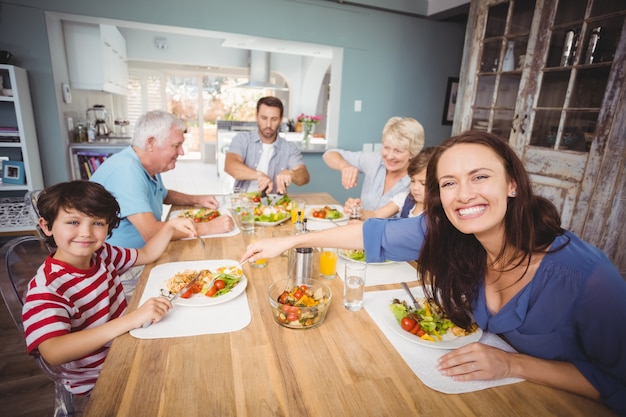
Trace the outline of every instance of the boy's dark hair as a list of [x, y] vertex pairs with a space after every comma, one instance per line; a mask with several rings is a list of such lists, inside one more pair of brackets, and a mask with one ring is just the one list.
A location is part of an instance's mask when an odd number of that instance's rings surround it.
[[60, 210], [74, 209], [86, 215], [105, 219], [108, 226], [108, 237], [110, 237], [114, 228], [118, 227], [120, 220], [120, 208], [118, 203], [111, 193], [98, 183], [87, 181], [76, 180], [75, 181], [60, 183], [45, 189], [41, 192], [37, 201], [37, 207], [40, 215], [47, 223], [50, 230], [58, 215]]
[[258, 113], [261, 105], [265, 105], [271, 107], [275, 107], [279, 108], [280, 112], [280, 116], [282, 119], [283, 113], [283, 104], [281, 100], [279, 98], [271, 96], [261, 97], [257, 102], [256, 111]]

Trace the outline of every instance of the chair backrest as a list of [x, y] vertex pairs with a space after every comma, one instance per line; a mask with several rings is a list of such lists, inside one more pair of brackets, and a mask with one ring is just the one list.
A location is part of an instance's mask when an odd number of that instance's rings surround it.
[[35, 275], [37, 270], [43, 263], [50, 252], [43, 238], [33, 236], [19, 237], [11, 240], [0, 248], [0, 291], [11, 316], [19, 331], [23, 333], [24, 329], [22, 319], [22, 309], [27, 289], [27, 284]]
[[34, 222], [35, 228], [37, 232], [42, 238], [46, 238], [46, 237], [38, 223], [39, 217], [40, 217], [37, 205], [38, 198], [42, 190], [34, 190], [26, 193], [25, 198], [25, 203], [29, 208], [29, 217]]
[[[28, 236], [12, 239], [0, 248], [0, 291], [11, 316], [18, 330], [24, 335], [24, 328], [22, 318], [22, 311], [28, 284], [51, 251], [43, 238], [34, 236]], [[54, 417], [77, 416], [81, 414], [75, 405], [73, 395], [63, 387], [62, 374], [58, 368], [50, 365], [36, 352], [33, 357], [46, 376], [55, 382], [55, 398]]]

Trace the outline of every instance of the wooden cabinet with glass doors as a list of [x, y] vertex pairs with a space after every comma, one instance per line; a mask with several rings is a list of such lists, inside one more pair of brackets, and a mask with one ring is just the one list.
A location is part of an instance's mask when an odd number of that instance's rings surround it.
[[626, 270], [625, 237], [614, 231], [623, 229], [626, 218], [623, 190], [626, 186], [624, 162], [626, 147], [625, 128], [626, 100], [623, 96], [626, 70], [626, 2], [618, 0], [473, 0], [470, 7], [453, 134], [472, 129], [493, 132], [508, 140], [525, 163], [537, 192], [553, 201], [561, 213], [563, 226], [603, 249], [620, 268], [623, 274]]

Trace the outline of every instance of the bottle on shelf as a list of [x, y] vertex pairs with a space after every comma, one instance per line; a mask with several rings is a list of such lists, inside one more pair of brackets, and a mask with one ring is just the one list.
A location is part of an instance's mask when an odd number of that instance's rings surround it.
[[577, 31], [569, 30], [566, 34], [565, 39], [561, 61], [561, 66], [569, 66], [573, 64], [576, 52], [578, 41], [578, 35]]
[[590, 37], [588, 43], [587, 51], [585, 61], [586, 64], [592, 64], [596, 61], [595, 54], [597, 46], [598, 41], [600, 38], [600, 33], [603, 27], [599, 26], [594, 28], [591, 32]]
[[502, 71], [513, 71], [515, 68], [515, 41], [508, 41], [507, 48], [502, 64]]

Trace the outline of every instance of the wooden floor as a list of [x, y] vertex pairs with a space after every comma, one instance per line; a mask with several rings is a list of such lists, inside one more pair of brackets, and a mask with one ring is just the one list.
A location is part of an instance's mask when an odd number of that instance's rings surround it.
[[42, 372], [32, 357], [27, 355], [25, 342], [23, 337], [16, 328], [2, 299], [0, 303], [0, 333], [2, 337], [0, 344], [0, 415], [7, 417], [48, 417], [53, 415], [54, 405], [54, 384]]

